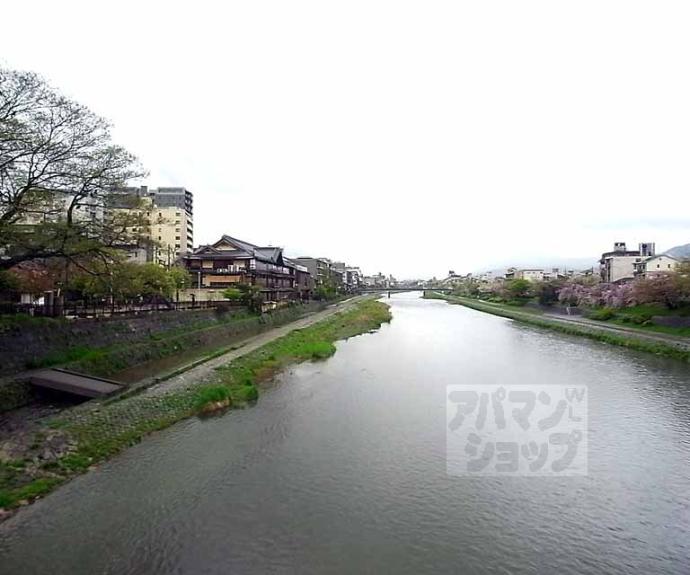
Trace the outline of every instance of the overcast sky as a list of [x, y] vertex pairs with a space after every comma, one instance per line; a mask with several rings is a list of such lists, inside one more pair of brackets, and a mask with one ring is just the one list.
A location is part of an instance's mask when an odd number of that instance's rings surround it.
[[597, 256], [617, 241], [656, 241], [659, 251], [690, 240], [690, 1], [416, 1], [243, 1], [89, 2], [35, 1], [3, 4], [0, 59], [6, 66], [40, 72], [54, 85], [114, 122], [114, 139], [138, 155], [151, 174], [146, 184], [185, 186], [195, 194], [195, 244], [212, 242], [224, 232], [255, 243], [284, 246], [290, 255], [321, 255], [361, 266], [366, 273], [385, 272], [401, 277], [443, 276], [450, 269], [463, 273], [515, 262], [525, 264]]

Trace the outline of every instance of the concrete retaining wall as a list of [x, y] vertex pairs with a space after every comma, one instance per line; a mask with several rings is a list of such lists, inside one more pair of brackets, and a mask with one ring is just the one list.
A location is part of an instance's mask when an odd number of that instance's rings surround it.
[[18, 372], [37, 365], [50, 356], [76, 346], [95, 348], [100, 348], [130, 342], [134, 343], [157, 337], [164, 337], [172, 332], [192, 330], [225, 323], [237, 313], [246, 311], [235, 309], [219, 313], [211, 308], [206, 310], [153, 312], [129, 317], [78, 319], [72, 320], [43, 318], [39, 321], [26, 322], [4, 327], [0, 333], [0, 376]]

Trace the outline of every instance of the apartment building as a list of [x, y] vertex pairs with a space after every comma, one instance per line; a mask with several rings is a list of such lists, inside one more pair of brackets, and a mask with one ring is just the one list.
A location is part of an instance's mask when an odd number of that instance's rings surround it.
[[355, 290], [359, 288], [362, 282], [362, 273], [359, 267], [346, 267], [346, 279], [347, 287], [349, 291]]
[[294, 286], [300, 300], [308, 300], [312, 298], [315, 286], [315, 280], [306, 266], [302, 265], [293, 259], [284, 258], [285, 265], [294, 272]]
[[319, 286], [326, 284], [330, 276], [330, 269], [331, 265], [329, 260], [326, 258], [318, 258], [302, 256], [303, 257], [293, 258], [294, 262], [307, 268], [308, 271], [314, 279], [316, 285]]
[[639, 277], [650, 278], [675, 271], [681, 260], [668, 254], [660, 254], [646, 258], [635, 264], [635, 275]]
[[525, 269], [520, 269], [516, 271], [515, 276], [517, 279], [521, 279], [534, 282], [539, 281], [544, 281], [545, 273], [544, 269], [538, 268], [527, 268]]
[[640, 243], [637, 250], [628, 250], [625, 242], [615, 242], [613, 251], [603, 253], [600, 259], [600, 275], [603, 282], [610, 283], [623, 281], [633, 279], [636, 274], [637, 265], [645, 259], [649, 258], [655, 255], [655, 243]]
[[181, 257], [193, 251], [193, 194], [184, 187], [161, 187], [150, 190], [148, 194], [153, 204], [151, 232], [154, 245], [153, 261], [161, 265], [170, 266]]
[[153, 243], [151, 237], [151, 225], [153, 202], [149, 196], [145, 187], [141, 188], [128, 188], [111, 193], [105, 200], [105, 217], [112, 226], [118, 221], [123, 225], [129, 223], [126, 227], [126, 234], [130, 239], [115, 247], [117, 247], [125, 252], [128, 261], [141, 264], [151, 262], [153, 258]]
[[332, 282], [335, 287], [340, 290], [346, 290], [347, 286], [347, 271], [346, 273], [347, 265], [343, 262], [331, 262], [330, 270], [331, 278]]

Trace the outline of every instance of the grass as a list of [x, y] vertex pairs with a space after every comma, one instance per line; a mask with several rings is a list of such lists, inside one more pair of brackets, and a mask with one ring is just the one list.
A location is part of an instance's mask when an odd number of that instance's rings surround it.
[[64, 350], [51, 353], [39, 359], [35, 359], [27, 362], [27, 368], [37, 368], [65, 364], [75, 362], [92, 362], [96, 363], [104, 360], [107, 352], [103, 349], [92, 348], [87, 346], [74, 346]]
[[638, 329], [642, 332], [653, 332], [682, 337], [690, 337], [690, 327], [679, 327], [656, 325], [653, 321], [654, 316], [673, 316], [688, 317], [690, 313], [690, 306], [686, 306], [675, 309], [670, 309], [665, 306], [657, 304], [643, 304], [619, 309], [603, 308], [596, 309], [588, 314], [588, 318], [612, 323], [624, 327]]
[[557, 331], [567, 334], [580, 336], [605, 343], [676, 359], [690, 363], [690, 351], [669, 344], [642, 339], [631, 336], [608, 333], [584, 326], [569, 324], [553, 321], [538, 315], [525, 311], [512, 310], [505, 306], [480, 302], [476, 300], [454, 296], [446, 296], [434, 293], [430, 299], [443, 299], [452, 304], [462, 305], [476, 310], [511, 319], [524, 323]]
[[31, 326], [44, 325], [49, 325], [49, 326], [65, 322], [64, 318], [54, 318], [37, 316], [33, 316], [26, 314], [0, 314], [0, 332], [24, 328]]
[[227, 386], [218, 384], [214, 385], [208, 385], [197, 388], [194, 397], [194, 405], [195, 409], [202, 409], [211, 403], [223, 402], [230, 399], [230, 390]]
[[33, 481], [13, 490], [0, 489], [0, 508], [10, 508], [19, 504], [23, 501], [31, 501], [50, 492], [65, 479], [58, 477], [46, 477], [33, 480]]
[[[43, 465], [30, 474], [19, 464], [0, 463], [0, 507], [16, 507], [21, 501], [34, 499], [46, 493], [61, 483], [138, 442], [149, 433], [165, 428], [182, 419], [201, 413], [209, 403], [230, 399], [234, 407], [258, 400], [260, 383], [291, 363], [326, 359], [336, 352], [334, 341], [371, 331], [392, 318], [389, 309], [385, 304], [369, 299], [304, 329], [294, 331], [217, 369], [212, 382], [160, 395], [133, 395], [119, 401], [98, 403], [96, 409], [77, 409], [69, 411], [46, 422], [46, 427], [64, 432], [77, 443], [75, 450]], [[37, 433], [37, 450], [41, 447], [40, 437]]]
[[254, 386], [290, 364], [310, 360], [321, 360], [332, 356], [336, 350], [334, 341], [370, 331], [391, 319], [389, 308], [385, 304], [372, 300], [365, 300], [353, 309], [336, 315], [330, 319], [301, 330], [296, 330], [234, 361], [228, 365], [217, 369], [219, 379], [233, 391], [247, 387]]
[[[291, 321], [306, 314], [311, 308], [296, 306], [265, 316], [258, 316], [242, 310], [219, 314], [213, 319], [199, 319], [182, 326], [147, 335], [142, 333], [133, 342], [131, 337], [125, 339], [126, 343], [117, 343], [100, 347], [89, 346], [88, 343], [57, 350], [42, 356], [28, 360], [25, 364], [26, 369], [60, 366], [76, 371], [102, 377], [111, 377], [119, 372], [149, 361], [168, 357], [184, 350], [188, 351], [197, 348], [228, 346], [235, 339], [255, 334], [269, 327]], [[12, 326], [64, 322], [64, 318], [35, 318], [24, 315], [0, 317], [0, 332]]]

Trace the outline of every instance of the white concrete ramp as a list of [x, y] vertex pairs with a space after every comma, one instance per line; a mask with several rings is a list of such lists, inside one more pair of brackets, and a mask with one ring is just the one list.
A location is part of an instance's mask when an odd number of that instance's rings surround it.
[[57, 368], [36, 371], [31, 373], [29, 379], [32, 384], [41, 387], [65, 392], [84, 397], [94, 398], [107, 396], [122, 390], [126, 387], [123, 384], [110, 380], [85, 375]]

